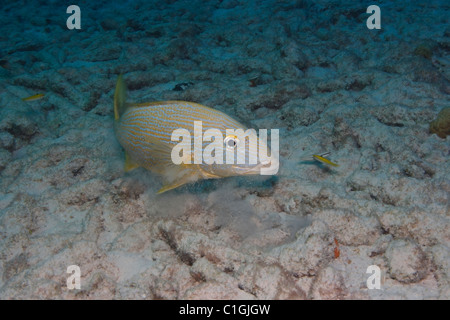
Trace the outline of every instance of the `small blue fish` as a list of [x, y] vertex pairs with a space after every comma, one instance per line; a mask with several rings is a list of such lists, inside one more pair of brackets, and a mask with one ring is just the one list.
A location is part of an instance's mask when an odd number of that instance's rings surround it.
[[328, 165], [336, 167], [340, 166], [338, 164], [333, 162], [326, 158], [324, 157], [326, 156], [330, 153], [328, 152], [320, 155], [315, 155], [317, 154], [312, 155], [313, 159], [320, 162], [325, 164]]
[[31, 101], [33, 101], [41, 99], [46, 95], [43, 94], [37, 94], [24, 98], [21, 99], [26, 102]]
[[318, 155], [319, 154], [314, 154], [308, 157], [300, 159], [305, 161], [307, 160], [311, 160], [312, 157], [312, 160], [317, 161], [329, 166], [337, 167], [340, 165], [338, 164], [333, 162], [326, 158], [324, 158], [330, 154], [330, 152], [328, 152]]

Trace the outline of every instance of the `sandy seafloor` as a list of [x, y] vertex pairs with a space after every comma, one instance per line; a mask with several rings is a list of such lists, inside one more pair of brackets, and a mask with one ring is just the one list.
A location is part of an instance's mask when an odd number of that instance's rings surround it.
[[[443, 108], [450, 106], [449, 7], [444, 1], [416, 1], [408, 5], [400, 1], [376, 1], [381, 9], [381, 30], [366, 29], [367, 7], [375, 3], [351, 1], [209, 1], [178, 1], [78, 2], [82, 13], [81, 30], [66, 29], [66, 7], [59, 1], [14, 2], [2, 5], [0, 35], [0, 299], [11, 299], [446, 299], [450, 299], [449, 202], [450, 184], [449, 141], [429, 132], [429, 124]], [[203, 181], [156, 196], [162, 180], [142, 168], [124, 173], [124, 154], [113, 132], [113, 91], [119, 73], [125, 74], [131, 101], [188, 100], [219, 109], [253, 128], [280, 128], [280, 171], [276, 177], [252, 176]], [[301, 158], [326, 151], [341, 166], [330, 169]], [[81, 270], [81, 290], [66, 289], [67, 266], [78, 265]], [[366, 268], [374, 264], [382, 270], [381, 289], [368, 289]], [[47, 96], [40, 100], [25, 102], [20, 99], [40, 92]]]

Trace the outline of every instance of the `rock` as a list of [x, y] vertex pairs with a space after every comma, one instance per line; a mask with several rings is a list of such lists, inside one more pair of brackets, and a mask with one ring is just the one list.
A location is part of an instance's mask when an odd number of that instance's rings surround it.
[[314, 66], [307, 68], [305, 76], [309, 78], [326, 79], [332, 79], [336, 77], [337, 73], [333, 70], [330, 68], [321, 67], [315, 66]]
[[333, 240], [329, 232], [324, 224], [318, 220], [312, 222], [311, 226], [307, 227], [297, 239], [293, 242], [277, 248], [272, 251], [272, 255], [278, 255], [277, 261], [291, 274], [295, 276], [315, 276], [320, 267], [327, 264], [333, 258]]
[[373, 216], [371, 217], [361, 217], [349, 211], [345, 211], [337, 209], [332, 210], [325, 210], [319, 211], [315, 216], [325, 222], [336, 235], [338, 242], [345, 245], [372, 245], [381, 235], [381, 229], [377, 218]]
[[302, 51], [298, 45], [294, 42], [290, 42], [282, 48], [281, 49], [281, 56], [285, 58], [286, 61], [301, 70], [303, 70], [307, 67], [309, 63], [306, 55]]
[[390, 277], [403, 283], [415, 283], [425, 278], [428, 272], [429, 263], [426, 255], [416, 242], [409, 240], [393, 240], [387, 248], [385, 255], [387, 259], [389, 271], [388, 269]]
[[118, 30], [120, 26], [118, 22], [114, 19], [109, 18], [101, 21], [100, 23], [102, 27], [105, 31], [112, 30]]
[[15, 143], [14, 136], [7, 132], [0, 132], [0, 148], [2, 148], [6, 149], [10, 151], [13, 149]]
[[1, 150], [0, 148], [0, 172], [4, 170], [7, 165], [8, 165], [12, 158], [11, 153], [6, 150]]
[[348, 293], [344, 283], [344, 279], [343, 275], [339, 271], [329, 266], [321, 270], [314, 283], [311, 294], [311, 298], [314, 299], [323, 300], [327, 299], [329, 300], [344, 299]]
[[344, 50], [346, 51], [341, 52], [338, 54], [333, 58], [333, 62], [336, 64], [337, 70], [344, 73], [348, 73], [359, 70], [361, 61], [361, 58], [356, 55], [355, 53], [348, 50]]
[[319, 120], [319, 114], [313, 107], [303, 106], [301, 102], [297, 100], [293, 100], [285, 104], [282, 109], [279, 119], [283, 121], [283, 124], [287, 125], [289, 129], [296, 128], [300, 126], [308, 126], [314, 123]]

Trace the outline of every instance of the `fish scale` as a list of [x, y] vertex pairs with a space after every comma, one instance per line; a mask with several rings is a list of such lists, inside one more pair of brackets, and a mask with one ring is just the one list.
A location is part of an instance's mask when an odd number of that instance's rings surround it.
[[[163, 136], [169, 140], [173, 131], [178, 128], [183, 128], [189, 130], [192, 134], [194, 127], [194, 121], [202, 121], [203, 131], [208, 129], [215, 128], [225, 132], [226, 128], [243, 128], [243, 126], [236, 121], [223, 114], [222, 115], [218, 114], [215, 120], [208, 117], [202, 117], [201, 113], [195, 111], [195, 109], [199, 109], [199, 106], [192, 105], [193, 110], [191, 115], [187, 109], [180, 109], [180, 110], [176, 117], [169, 118], [167, 112], [155, 112], [155, 106], [145, 107], [139, 107], [139, 109], [147, 109], [145, 110], [138, 110], [131, 108], [127, 110], [123, 116], [122, 124], [123, 128], [133, 127], [134, 126], [143, 132], [148, 134], [152, 134], [156, 137], [160, 138]], [[158, 109], [172, 108], [172, 106], [162, 105]]]

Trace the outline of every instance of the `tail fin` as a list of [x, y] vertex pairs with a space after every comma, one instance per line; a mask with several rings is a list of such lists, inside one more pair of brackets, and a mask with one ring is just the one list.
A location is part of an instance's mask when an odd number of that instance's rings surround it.
[[122, 74], [120, 74], [117, 80], [114, 96], [114, 114], [115, 120], [118, 120], [123, 113], [125, 109], [126, 105], [126, 89], [125, 82], [124, 82]]

